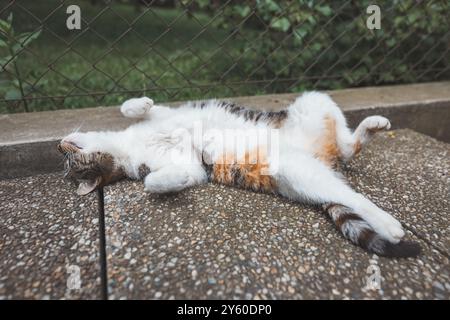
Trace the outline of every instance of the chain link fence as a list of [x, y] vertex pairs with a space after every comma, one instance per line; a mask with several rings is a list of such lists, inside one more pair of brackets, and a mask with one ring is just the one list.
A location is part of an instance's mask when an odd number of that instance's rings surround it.
[[[147, 95], [158, 101], [167, 101], [326, 89], [445, 80], [450, 80], [449, 2], [445, 0], [338, 1], [303, 0], [289, 1], [255, 0], [246, 1], [218, 0], [163, 1], [139, 0], [106, 1], [96, 0], [48, 0], [44, 1], [22, 0], [0, 1], [0, 113], [88, 107], [118, 104], [125, 99], [134, 96]], [[371, 4], [376, 4], [377, 8], [367, 10]]]

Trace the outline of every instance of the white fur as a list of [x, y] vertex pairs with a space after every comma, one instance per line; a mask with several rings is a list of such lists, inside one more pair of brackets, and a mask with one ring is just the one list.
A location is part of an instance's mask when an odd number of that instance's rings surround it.
[[142, 97], [140, 98], [136, 98], [130, 99], [123, 103], [121, 107], [121, 111], [126, 117], [135, 118], [143, 118], [147, 113], [153, 105], [153, 100], [147, 97]]
[[[216, 106], [218, 102], [213, 100], [206, 102], [210, 105], [204, 108], [192, 108], [189, 103], [175, 109], [154, 105], [152, 100], [146, 97], [126, 101], [121, 107], [121, 111], [125, 117], [146, 119], [120, 132], [100, 132], [74, 133], [65, 138], [83, 148], [82, 152], [102, 151], [111, 153], [115, 158], [118, 165], [122, 166], [130, 177], [137, 178], [139, 165], [146, 164], [152, 172], [144, 179], [145, 191], [159, 193], [178, 191], [208, 181], [201, 160], [215, 161], [225, 150], [236, 149], [235, 142], [243, 138], [243, 133], [258, 130], [271, 130], [264, 121], [254, 123]], [[373, 227], [381, 236], [396, 244], [404, 235], [401, 225], [396, 219], [376, 206], [368, 199], [352, 190], [338, 174], [317, 159], [313, 157], [313, 150], [318, 137], [324, 132], [324, 115], [332, 116], [336, 122], [337, 142], [345, 161], [353, 156], [355, 142], [359, 140], [363, 144], [368, 142], [375, 131], [390, 128], [390, 122], [385, 117], [375, 116], [366, 118], [353, 133], [349, 129], [343, 114], [339, 108], [328, 95], [316, 92], [310, 92], [304, 94], [288, 107], [289, 116], [279, 131], [276, 149], [270, 142], [267, 146], [270, 152], [276, 151], [277, 158], [276, 169], [274, 159], [269, 163], [278, 187], [278, 192], [284, 196], [291, 199], [316, 203], [338, 203], [350, 207]], [[253, 149], [259, 143], [251, 140], [248, 147]], [[193, 142], [191, 138], [195, 134], [200, 134], [200, 139]]]

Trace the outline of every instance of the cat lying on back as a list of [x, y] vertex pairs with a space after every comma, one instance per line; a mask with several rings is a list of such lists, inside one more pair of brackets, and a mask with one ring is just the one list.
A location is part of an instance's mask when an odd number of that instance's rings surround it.
[[78, 193], [83, 195], [123, 178], [144, 179], [144, 191], [152, 193], [176, 192], [209, 181], [264, 192], [279, 194], [289, 199], [322, 205], [337, 227], [347, 239], [370, 252], [385, 256], [400, 257], [416, 256], [421, 252], [418, 244], [401, 240], [405, 234], [399, 221], [378, 207], [362, 195], [352, 190], [336, 170], [339, 161], [350, 161], [377, 131], [390, 129], [390, 122], [382, 116], [372, 116], [363, 120], [353, 133], [348, 127], [342, 112], [329, 96], [314, 91], [304, 94], [285, 110], [277, 112], [266, 112], [250, 110], [230, 103], [217, 101], [190, 103], [175, 108], [153, 105], [153, 101], [146, 97], [128, 100], [120, 108], [125, 117], [146, 119], [122, 131], [75, 133], [69, 135], [62, 140], [58, 148], [65, 156], [66, 174], [80, 181]]

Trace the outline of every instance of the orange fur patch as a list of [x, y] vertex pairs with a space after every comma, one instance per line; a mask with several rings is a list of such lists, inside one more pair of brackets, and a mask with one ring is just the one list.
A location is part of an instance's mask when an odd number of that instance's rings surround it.
[[354, 151], [354, 155], [358, 154], [361, 151], [362, 147], [362, 146], [359, 140], [357, 140], [354, 145], [353, 147]]
[[251, 152], [246, 153], [243, 158], [238, 161], [234, 155], [224, 155], [220, 157], [213, 166], [212, 179], [215, 182], [227, 185], [233, 185], [256, 191], [269, 192], [274, 192], [276, 187], [275, 182], [272, 176], [267, 175], [269, 167], [267, 160], [266, 152], [259, 148]]
[[230, 185], [234, 184], [234, 181], [232, 169], [234, 168], [236, 160], [235, 161], [234, 155], [228, 155], [221, 155], [214, 165], [213, 168], [213, 181], [226, 185]]
[[316, 157], [327, 165], [332, 167], [336, 166], [337, 160], [340, 155], [340, 151], [337, 144], [336, 133], [336, 121], [331, 117], [327, 115], [324, 119], [325, 126], [323, 135], [319, 139], [317, 145], [318, 146], [315, 155]]

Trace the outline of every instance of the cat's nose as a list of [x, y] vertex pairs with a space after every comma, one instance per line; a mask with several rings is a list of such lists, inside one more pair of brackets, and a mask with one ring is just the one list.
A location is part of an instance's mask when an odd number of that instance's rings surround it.
[[67, 153], [69, 152], [74, 153], [79, 152], [82, 148], [78, 146], [78, 145], [71, 141], [66, 140], [62, 140], [59, 144], [58, 147], [58, 151], [60, 151], [62, 153]]

